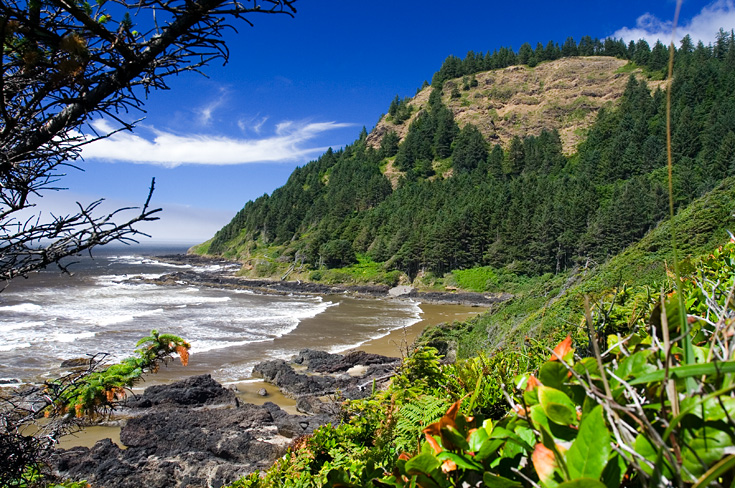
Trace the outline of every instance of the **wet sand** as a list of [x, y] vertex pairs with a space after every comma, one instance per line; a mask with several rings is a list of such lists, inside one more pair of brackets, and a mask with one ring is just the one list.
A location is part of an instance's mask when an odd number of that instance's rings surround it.
[[[422, 303], [421, 308], [420, 320], [412, 325], [394, 330], [380, 338], [369, 340], [361, 345], [348, 350], [357, 350], [394, 357], [403, 357], [414, 340], [426, 327], [444, 322], [463, 321], [483, 312], [485, 308], [462, 305], [453, 305]], [[259, 405], [269, 401], [275, 403], [291, 414], [296, 414], [296, 401], [286, 397], [276, 387], [261, 380], [252, 380], [225, 382], [225, 386], [236, 388], [238, 400]], [[110, 426], [91, 426], [80, 432], [64, 437], [58, 447], [65, 448], [79, 446], [92, 447], [99, 439], [110, 438], [120, 446], [120, 427]], [[135, 393], [142, 393], [143, 389], [154, 384], [165, 383], [178, 380], [188, 376], [206, 373], [202, 368], [204, 364], [194, 368], [189, 367], [185, 368], [174, 362], [165, 367], [157, 374], [149, 377], [135, 389]], [[260, 388], [265, 388], [269, 394], [265, 397], [258, 394]], [[321, 349], [330, 350], [330, 344], [323, 343]]]
[[422, 303], [420, 307], [422, 311], [420, 321], [408, 327], [394, 330], [386, 336], [371, 340], [352, 350], [362, 350], [366, 352], [396, 357], [404, 357], [408, 349], [421, 332], [429, 326], [457, 321], [464, 321], [487, 310], [486, 308], [465, 306], [466, 305], [447, 305]]

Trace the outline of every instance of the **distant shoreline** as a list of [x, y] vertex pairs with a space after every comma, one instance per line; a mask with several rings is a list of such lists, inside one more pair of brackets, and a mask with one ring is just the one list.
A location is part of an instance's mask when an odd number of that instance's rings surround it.
[[[411, 288], [410, 292], [395, 296], [390, 295], [390, 286], [370, 284], [362, 285], [326, 284], [302, 281], [285, 281], [269, 279], [256, 279], [239, 277], [232, 273], [212, 272], [196, 272], [183, 270], [166, 274], [156, 279], [146, 281], [159, 285], [185, 283], [200, 286], [246, 289], [265, 294], [287, 295], [291, 294], [312, 295], [331, 295], [348, 294], [357, 298], [388, 299], [411, 299], [424, 303], [448, 305], [460, 305], [476, 307], [490, 307], [513, 297], [509, 294], [487, 294], [472, 292], [449, 292], [421, 291]], [[162, 262], [178, 265], [235, 264], [239, 263], [221, 258], [187, 254], [174, 254], [153, 257]]]

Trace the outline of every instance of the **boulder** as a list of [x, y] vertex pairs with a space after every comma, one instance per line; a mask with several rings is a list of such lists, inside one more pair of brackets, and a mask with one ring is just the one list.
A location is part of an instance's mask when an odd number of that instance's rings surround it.
[[155, 385], [146, 389], [142, 395], [129, 398], [125, 405], [130, 408], [150, 408], [154, 406], [187, 406], [225, 404], [235, 404], [236, 395], [233, 391], [224, 387], [212, 379], [210, 374], [186, 378], [185, 380], [166, 385]]

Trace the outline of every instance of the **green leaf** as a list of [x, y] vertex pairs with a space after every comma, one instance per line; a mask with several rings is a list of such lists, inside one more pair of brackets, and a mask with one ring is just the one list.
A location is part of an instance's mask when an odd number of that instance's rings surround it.
[[588, 357], [584, 358], [575, 364], [573, 368], [575, 372], [579, 373], [583, 377], [588, 374], [593, 378], [599, 378], [599, 366], [595, 358]]
[[560, 425], [569, 425], [577, 423], [576, 407], [566, 394], [556, 389], [544, 386], [539, 386], [538, 391], [540, 404], [549, 420]]
[[[634, 450], [653, 464], [656, 464], [658, 453], [647, 437], [639, 433], [634, 442]], [[668, 463], [664, 457], [663, 464], [664, 462], [663, 475], [669, 479], [673, 479], [673, 471], [669, 463]], [[642, 469], [649, 475], [653, 473], [653, 470], [648, 463], [641, 462], [640, 464]]]
[[610, 435], [605, 423], [602, 411], [602, 406], [597, 406], [587, 415], [582, 420], [577, 438], [572, 445], [566, 455], [566, 460], [571, 478], [586, 478], [599, 479], [606, 465], [611, 452]]
[[410, 475], [417, 474], [425, 474], [430, 475], [430, 473], [439, 467], [441, 463], [436, 457], [435, 455], [428, 453], [422, 453], [406, 462], [405, 467], [406, 473]]
[[484, 460], [488, 458], [492, 455], [497, 455], [499, 450], [505, 443], [505, 439], [491, 439], [484, 443], [481, 448], [477, 453], [476, 451], [475, 459], [480, 460]]
[[698, 477], [703, 476], [708, 468], [722, 459], [727, 453], [726, 449], [732, 447], [735, 442], [735, 437], [730, 426], [724, 422], [708, 422], [702, 428], [696, 429], [686, 428], [682, 436], [683, 444], [681, 453], [684, 466], [688, 472], [694, 477], [687, 480], [694, 483]]
[[[692, 414], [705, 421], [710, 421], [725, 420], [728, 416], [735, 419], [735, 398], [722, 396], [722, 397], [711, 398], [703, 402], [691, 409]], [[699, 403], [699, 399], [696, 397], [684, 399], [681, 403], [681, 408], [685, 409], [694, 403]]]
[[327, 475], [327, 482], [324, 486], [324, 488], [359, 488], [358, 486], [350, 482], [349, 476], [343, 467], [338, 469], [332, 469]]
[[558, 485], [558, 488], [606, 488], [604, 484], [597, 480], [589, 478], [580, 478], [564, 482]]
[[709, 487], [711, 483], [715, 481], [720, 477], [725, 475], [729, 471], [735, 469], [735, 455], [730, 455], [719, 462], [711, 468], [699, 479], [697, 481], [693, 488]]
[[543, 409], [542, 405], [536, 405], [531, 407], [529, 415], [534, 427], [538, 430], [543, 428], [552, 435], [555, 439], [563, 441], [570, 441], [576, 438], [577, 431], [571, 428], [567, 425], [561, 425], [550, 421]]
[[442, 444], [445, 448], [452, 449], [469, 450], [469, 444], [463, 435], [456, 429], [450, 425], [446, 425], [441, 428], [441, 434]]
[[566, 366], [559, 361], [548, 361], [543, 364], [539, 372], [539, 381], [545, 386], [561, 390], [565, 382], [567, 381], [569, 372]]
[[437, 455], [437, 459], [441, 461], [450, 460], [456, 463], [458, 467], [468, 470], [480, 471], [480, 472], [484, 471], [484, 467], [480, 464], [473, 461], [465, 456], [461, 455], [448, 451], [443, 451]]
[[627, 469], [627, 465], [623, 457], [616, 453], [608, 463], [603, 472], [602, 477], [603, 483], [609, 488], [618, 488], [620, 485]]
[[496, 474], [488, 472], [483, 473], [483, 480], [484, 484], [488, 487], [497, 488], [520, 488], [524, 485], [516, 481], [508, 479]]
[[[697, 376], [712, 375], [716, 375], [735, 372], [735, 361], [725, 361], [721, 362], [713, 362], [702, 364], [693, 364], [674, 367], [669, 369], [669, 379], [682, 379]], [[628, 382], [631, 385], [635, 385], [663, 381], [666, 373], [666, 369], [658, 369], [655, 371], [635, 378]]]
[[630, 356], [623, 359], [615, 372], [615, 376], [621, 379], [625, 380], [631, 376], [638, 376], [655, 371], [658, 369], [653, 365], [649, 363], [649, 358], [652, 354], [652, 350], [643, 350], [635, 353]]
[[489, 439], [489, 435], [485, 429], [480, 428], [473, 431], [470, 435], [468, 440], [469, 446], [469, 450], [475, 452], [479, 452], [485, 442]]

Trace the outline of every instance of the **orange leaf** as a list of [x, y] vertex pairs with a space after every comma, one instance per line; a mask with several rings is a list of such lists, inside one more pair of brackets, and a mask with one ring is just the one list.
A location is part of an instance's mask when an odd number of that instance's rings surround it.
[[460, 407], [461, 401], [462, 400], [458, 400], [451, 406], [450, 407], [445, 414], [444, 417], [449, 418], [454, 422], [455, 419]]
[[443, 417], [438, 421], [427, 426], [422, 432], [429, 435], [441, 435], [441, 430], [443, 427], [450, 426], [456, 429], [455, 419], [460, 407], [461, 399], [451, 405]]
[[442, 447], [441, 447], [433, 436], [427, 433], [425, 435], [427, 441], [431, 447], [432, 447], [436, 454], [437, 454], [443, 451]]
[[555, 457], [553, 451], [545, 447], [542, 443], [537, 443], [532, 456], [532, 462], [540, 480], [545, 483], [552, 478], [554, 470], [557, 466]]
[[569, 335], [554, 348], [553, 353], [550, 359], [551, 361], [563, 359], [566, 354], [572, 350], [572, 340], [571, 335]]
[[406, 461], [410, 460], [410, 456], [406, 453], [404, 452], [397, 458], [400, 460], [406, 460]]
[[542, 385], [540, 381], [533, 375], [532, 375], [528, 378], [527, 385], [525, 391], [529, 391], [534, 389]]
[[441, 468], [442, 472], [447, 473], [448, 473], [457, 469], [457, 464], [451, 460], [447, 459], [442, 463]]
[[514, 410], [517, 415], [523, 417], [527, 417], [528, 413], [528, 411], [520, 405], [516, 404], [514, 407]]
[[185, 346], [181, 345], [175, 347], [175, 349], [178, 354], [180, 358], [180, 360], [183, 366], [188, 366], [189, 354], [188, 350]]

